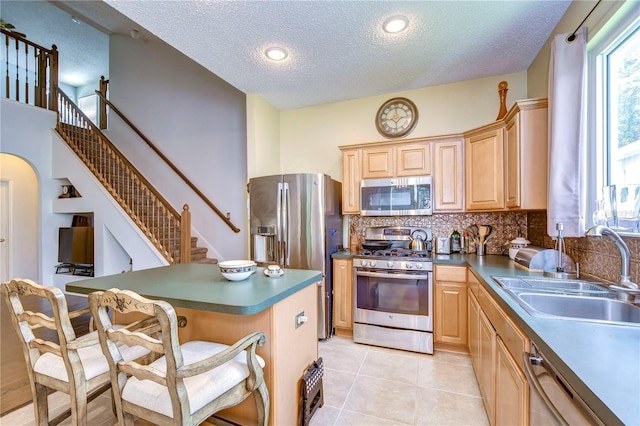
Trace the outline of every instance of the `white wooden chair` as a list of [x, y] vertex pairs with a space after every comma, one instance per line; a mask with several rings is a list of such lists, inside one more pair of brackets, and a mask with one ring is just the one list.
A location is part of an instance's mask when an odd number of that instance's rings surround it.
[[[269, 397], [263, 374], [264, 360], [255, 353], [256, 346], [265, 342], [265, 335], [261, 332], [250, 333], [231, 346], [206, 341], [192, 341], [179, 345], [176, 312], [169, 303], [145, 298], [129, 290], [110, 289], [104, 292], [94, 292], [89, 297], [90, 305], [105, 356], [109, 360], [114, 397], [119, 424], [133, 425], [136, 416], [156, 424], [193, 425], [200, 424], [217, 412], [240, 403], [253, 394], [257, 406], [258, 424], [267, 425], [269, 416]], [[107, 309], [122, 313], [139, 312], [156, 318], [162, 328], [160, 338], [153, 338], [143, 334], [116, 329], [112, 326]], [[143, 346], [154, 352], [165, 355], [147, 365], [125, 361], [119, 349], [119, 344]]]
[[[56, 424], [71, 415], [73, 425], [87, 425], [87, 403], [111, 387], [108, 363], [102, 352], [96, 331], [77, 338], [70, 320], [89, 313], [89, 307], [69, 313], [65, 296], [59, 288], [42, 286], [30, 280], [24, 279], [14, 279], [0, 285], [3, 296], [9, 308], [12, 322], [21, 342], [26, 362], [33, 397], [35, 425], [49, 425], [49, 410], [47, 400], [48, 388], [70, 394], [71, 406], [69, 410], [52, 420], [50, 424]], [[21, 297], [37, 297], [49, 303], [53, 317], [40, 312], [24, 311]], [[151, 354], [148, 350], [142, 347], [121, 347], [120, 351], [126, 359], [131, 360]], [[36, 337], [33, 330], [42, 327], [55, 331], [58, 342]]]

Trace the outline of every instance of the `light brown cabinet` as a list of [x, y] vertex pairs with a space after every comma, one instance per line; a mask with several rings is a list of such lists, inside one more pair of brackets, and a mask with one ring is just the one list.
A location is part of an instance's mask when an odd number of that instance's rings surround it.
[[388, 178], [414, 176], [431, 175], [431, 144], [428, 142], [417, 142], [415, 143], [404, 143], [396, 145], [388, 145], [367, 147], [362, 149], [362, 179], [379, 178]]
[[376, 146], [368, 148], [362, 148], [362, 179], [379, 178], [392, 178], [394, 175], [394, 146]]
[[496, 356], [495, 369], [495, 419], [494, 424], [499, 425], [523, 425], [528, 424], [528, 410], [525, 406], [529, 398], [529, 389], [527, 380], [524, 374], [520, 369], [517, 363], [507, 349], [501, 338], [497, 336], [495, 358]]
[[434, 212], [443, 212], [464, 211], [464, 187], [463, 138], [457, 138], [452, 140], [439, 141], [433, 143], [434, 157], [433, 179], [434, 189]]
[[399, 145], [395, 147], [396, 167], [395, 172], [395, 176], [399, 177], [431, 175], [431, 166], [432, 162], [431, 155], [431, 144], [427, 142], [417, 143]]
[[505, 203], [507, 208], [534, 209], [547, 209], [548, 122], [547, 99], [531, 99], [533, 100], [518, 101], [506, 116], [505, 135]]
[[435, 344], [458, 345], [462, 350], [466, 349], [468, 338], [467, 325], [467, 296], [466, 267], [443, 265], [435, 265], [434, 279], [435, 285], [434, 308], [435, 313], [434, 322], [434, 340]]
[[360, 165], [360, 149], [345, 149], [342, 154], [343, 166], [342, 199], [342, 214], [356, 214], [360, 213], [360, 182], [361, 178]]
[[497, 304], [470, 270], [468, 276], [469, 291], [468, 296], [469, 351], [489, 420], [492, 425], [516, 424], [529, 425], [528, 413], [529, 389], [523, 370], [522, 354], [529, 351], [529, 342], [525, 335]]
[[337, 335], [352, 335], [353, 325], [353, 265], [351, 259], [334, 259], [333, 262], [333, 324]]
[[496, 339], [497, 335], [490, 321], [481, 309], [479, 312], [479, 338], [478, 361], [476, 372], [479, 387], [490, 424], [495, 425], [495, 375], [495, 366]]
[[466, 199], [465, 206], [466, 210], [492, 210], [504, 208], [504, 126], [496, 126], [495, 128], [483, 129], [465, 136], [465, 195]]
[[473, 365], [478, 365], [479, 355], [480, 329], [480, 309], [477, 297], [478, 287], [479, 283], [474, 275], [470, 271], [468, 274], [468, 344], [470, 356]]

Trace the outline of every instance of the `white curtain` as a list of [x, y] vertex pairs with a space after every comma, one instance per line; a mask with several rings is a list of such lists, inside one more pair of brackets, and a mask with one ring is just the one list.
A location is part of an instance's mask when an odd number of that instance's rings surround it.
[[585, 229], [586, 195], [586, 85], [586, 43], [587, 31], [584, 27], [575, 32], [576, 37], [572, 42], [566, 41], [570, 33], [557, 35], [552, 41], [549, 74], [548, 103], [549, 123], [549, 164], [548, 189], [547, 232], [552, 237], [557, 236], [556, 223], [562, 223], [564, 228], [563, 237], [580, 237], [584, 235]]

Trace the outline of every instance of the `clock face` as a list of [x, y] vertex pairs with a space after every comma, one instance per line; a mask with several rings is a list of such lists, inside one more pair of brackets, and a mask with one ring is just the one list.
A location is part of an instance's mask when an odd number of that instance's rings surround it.
[[410, 133], [416, 126], [418, 118], [418, 112], [414, 103], [408, 99], [404, 98], [393, 98], [384, 103], [379, 109], [376, 116], [376, 126], [380, 134], [388, 138], [396, 138], [404, 136]]

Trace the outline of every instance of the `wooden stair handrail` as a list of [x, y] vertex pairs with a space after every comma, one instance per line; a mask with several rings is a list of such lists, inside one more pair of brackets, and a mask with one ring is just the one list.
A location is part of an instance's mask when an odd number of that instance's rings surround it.
[[101, 92], [96, 90], [95, 93], [124, 121], [150, 148], [176, 173], [219, 217], [236, 233], [240, 232], [240, 229], [235, 226], [199, 189], [164, 155], [146, 136], [107, 99], [104, 96]]
[[[182, 244], [190, 238], [191, 218], [188, 205], [184, 205], [182, 215], [178, 213], [123, 155], [115, 146], [88, 118], [69, 98], [62, 90], [56, 88], [61, 109], [58, 113], [56, 129], [70, 147], [94, 174], [116, 201], [129, 215], [169, 263], [176, 263], [176, 254], [180, 253], [180, 263], [188, 263], [191, 258], [191, 244]], [[96, 143], [98, 147], [91, 147], [91, 143]], [[132, 194], [131, 189], [141, 192]], [[141, 200], [140, 194], [143, 198], [141, 203], [135, 200]], [[145, 194], [151, 197], [146, 199]], [[147, 210], [150, 206], [152, 211]]]
[[[144, 183], [155, 196], [160, 200], [161, 200], [166, 207], [175, 218], [179, 218], [180, 215], [176, 209], [171, 206], [171, 205], [136, 168], [124, 155], [120, 154], [120, 160], [127, 165], [127, 168], [131, 169], [139, 180]], [[120, 153], [119, 149], [103, 134], [101, 136], [113, 151]], [[78, 113], [84, 117], [89, 126], [95, 128], [95, 130], [99, 130], [83, 112], [78, 109]], [[61, 90], [57, 87], [58, 95], [62, 97], [69, 102], [73, 103], [73, 101]], [[97, 133], [102, 133], [98, 131]]]

